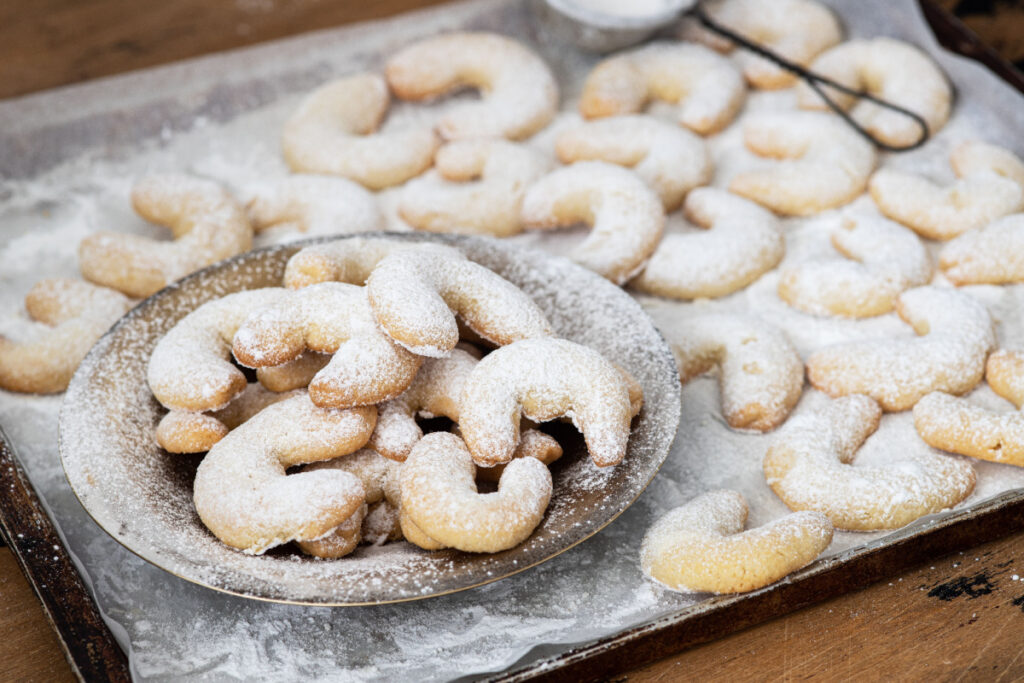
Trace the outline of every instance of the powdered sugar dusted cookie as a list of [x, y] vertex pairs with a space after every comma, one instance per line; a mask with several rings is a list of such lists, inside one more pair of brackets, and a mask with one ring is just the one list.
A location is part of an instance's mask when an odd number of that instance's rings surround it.
[[720, 367], [720, 388], [723, 414], [731, 427], [769, 431], [782, 423], [799, 400], [804, 385], [804, 367], [800, 356], [782, 331], [752, 316], [732, 314], [704, 314], [683, 319], [662, 328], [675, 356], [683, 383], [715, 367]]
[[897, 313], [922, 337], [916, 338], [892, 338], [849, 342], [826, 347], [813, 353], [807, 360], [808, 378], [815, 387], [833, 396], [865, 394], [877, 400], [886, 411], [909, 410], [924, 394], [939, 390], [961, 395], [972, 388], [982, 379], [986, 357], [996, 344], [991, 318], [985, 306], [970, 296], [955, 290], [929, 286], [906, 290], [897, 301]]
[[[379, 406], [378, 423], [369, 444], [383, 456], [395, 461], [404, 461], [415, 444], [422, 438], [423, 434], [415, 419], [418, 414], [428, 417], [446, 417], [457, 423], [460, 417], [459, 402], [467, 379], [478, 361], [478, 357], [462, 348], [454, 348], [448, 358], [427, 359], [408, 388], [398, 397]], [[548, 455], [556, 448], [561, 455], [561, 449], [553, 438], [543, 433], [528, 429], [524, 431], [523, 442], [529, 433], [530, 449]]]
[[530, 147], [502, 140], [478, 139], [456, 141], [445, 145], [438, 152], [435, 159], [436, 173], [430, 172], [403, 187], [398, 208], [399, 215], [414, 228], [425, 231], [508, 236], [521, 232], [520, 208], [527, 186], [546, 172], [551, 165], [545, 156]]
[[257, 378], [260, 384], [273, 392], [285, 392], [295, 389], [306, 388], [318, 372], [324, 368], [331, 359], [331, 355], [314, 352], [305, 352], [293, 360], [277, 366], [262, 367], [257, 369]]
[[793, 510], [814, 510], [826, 514], [837, 529], [861, 531], [899, 528], [921, 517], [956, 505], [970, 494], [975, 484], [975, 472], [969, 463], [928, 451], [916, 451], [899, 455], [899, 460], [886, 467], [857, 466], [853, 463], [857, 450], [877, 428], [881, 415], [880, 406], [867, 396], [853, 395], [830, 401], [822, 408], [805, 411], [792, 417], [771, 443], [763, 463], [766, 480], [774, 492]]
[[29, 317], [49, 327], [37, 335], [17, 342], [0, 335], [0, 388], [10, 391], [25, 393], [54, 393], [64, 391], [76, 369], [95, 342], [133, 305], [133, 301], [116, 291], [74, 279], [46, 279], [35, 284], [25, 297], [25, 307]]
[[422, 100], [439, 97], [467, 86], [481, 91], [481, 101], [463, 104], [442, 115], [436, 130], [446, 139], [485, 137], [502, 137], [517, 140], [528, 137], [542, 128], [554, 117], [558, 106], [558, 88], [551, 70], [540, 57], [519, 42], [495, 33], [473, 32], [455, 32], [424, 39], [401, 50], [387, 61], [386, 70], [388, 84], [397, 97], [408, 100]]
[[516, 340], [550, 336], [554, 332], [544, 314], [528, 295], [511, 283], [487, 268], [469, 260], [453, 249], [443, 250], [418, 248], [396, 251], [381, 260], [367, 281], [368, 297], [378, 324], [393, 339], [416, 354], [443, 358], [459, 342], [459, 333], [456, 315], [479, 336], [497, 345], [508, 344]]
[[295, 359], [308, 350], [334, 354], [329, 362], [309, 383], [309, 398], [318, 406], [340, 408], [375, 404], [395, 397], [410, 385], [423, 359], [402, 347], [379, 329], [370, 307], [365, 288], [340, 282], [325, 282], [295, 290], [286, 290], [287, 296], [255, 311], [240, 325], [233, 337], [232, 351], [236, 359], [246, 367], [278, 366]]
[[839, 118], [820, 113], [787, 111], [758, 113], [746, 119], [743, 130], [745, 144], [755, 154], [780, 160], [769, 169], [743, 171], [734, 176], [729, 185], [730, 190], [784, 215], [809, 215], [850, 202], [863, 192], [876, 162], [875, 148]]
[[252, 383], [225, 407], [209, 413], [177, 410], [170, 410], [157, 425], [156, 438], [159, 445], [170, 453], [197, 453], [207, 451], [231, 431], [250, 419], [266, 407], [301, 393], [297, 390], [280, 393], [268, 390], [258, 383]]
[[[523, 428], [521, 434], [520, 442], [513, 455], [513, 461], [520, 458], [533, 458], [548, 466], [563, 456], [563, 450], [558, 442], [552, 437], [537, 429]], [[477, 480], [498, 483], [508, 464], [500, 464], [492, 467], [477, 467], [476, 476]], [[451, 432], [462, 438], [461, 432], [456, 425]]]
[[496, 552], [517, 546], [527, 539], [543, 518], [552, 494], [552, 480], [547, 467], [534, 458], [521, 458], [510, 463], [502, 474], [496, 493], [479, 494], [474, 480], [475, 465], [464, 443], [456, 436], [442, 431], [426, 436], [415, 446], [401, 469], [401, 509], [418, 530], [438, 543], [468, 552]]
[[[952, 99], [951, 86], [939, 66], [925, 53], [909, 43], [885, 37], [871, 39], [851, 40], [826, 50], [811, 63], [810, 70], [855, 90], [863, 90], [885, 101], [899, 106], [921, 116], [927, 124], [929, 133], [933, 135], [943, 127], [949, 117]], [[892, 145], [909, 145], [918, 140], [921, 130], [917, 123], [907, 116], [872, 103], [825, 87], [831, 99], [848, 111], [853, 118], [884, 143]], [[805, 108], [826, 109], [828, 105], [804, 82], [798, 85], [799, 105]]]
[[384, 219], [373, 195], [361, 186], [343, 178], [306, 174], [291, 176], [272, 187], [259, 192], [247, 205], [248, 216], [257, 233], [273, 228], [300, 233], [305, 237], [378, 231], [384, 229]]
[[78, 246], [79, 267], [86, 279], [134, 297], [147, 297], [170, 283], [212, 263], [249, 250], [252, 246], [253, 230], [242, 207], [228, 192], [215, 182], [185, 175], [164, 174], [146, 176], [137, 181], [132, 191], [132, 203], [136, 212], [145, 219], [171, 229], [174, 241], [161, 241], [137, 235], [104, 231], [87, 236]]
[[922, 398], [914, 407], [914, 423], [918, 433], [925, 442], [936, 448], [984, 460], [1024, 467], [1024, 415], [1017, 411], [1001, 413], [976, 405], [966, 399], [941, 392], [934, 392]]
[[423, 250], [448, 255], [457, 259], [462, 257], [461, 252], [453, 248], [436, 244], [412, 243], [383, 238], [362, 238], [357, 237], [305, 247], [290, 258], [286, 266], [284, 281], [286, 287], [295, 289], [322, 282], [335, 281], [358, 285], [365, 284], [370, 274], [381, 260], [393, 252], [407, 250]]
[[520, 441], [520, 417], [541, 423], [565, 415], [583, 432], [592, 461], [600, 467], [618, 464], [625, 455], [632, 413], [628, 387], [619, 370], [595, 350], [563, 339], [530, 339], [505, 346], [489, 354], [473, 368], [466, 382], [460, 402], [460, 427], [475, 462], [485, 467], [510, 462]]
[[1020, 409], [1024, 404], [1024, 352], [1013, 350], [1001, 349], [993, 352], [989, 357], [986, 363], [986, 379], [990, 387], [1000, 396], [1010, 401]]
[[947, 240], [974, 229], [980, 228], [1001, 217], [1024, 209], [1024, 163], [1009, 151], [986, 143], [968, 142], [956, 147], [951, 156], [951, 164], [959, 179], [951, 185], [943, 187], [920, 175], [883, 168], [872, 176], [869, 187], [873, 199], [883, 213], [930, 239]]
[[361, 530], [361, 543], [378, 546], [388, 542], [398, 541], [403, 539], [400, 520], [400, 509], [386, 500], [382, 500], [376, 503], [369, 505], [367, 514], [363, 522]]
[[557, 170], [543, 177], [531, 186], [523, 201], [521, 219], [527, 229], [551, 229], [585, 222], [593, 227], [587, 239], [570, 254], [573, 260], [620, 285], [635, 275], [644, 265], [657, 246], [664, 228], [665, 218], [661, 200], [636, 173], [613, 164], [597, 161], [583, 161]]
[[389, 97], [387, 85], [381, 76], [365, 73], [331, 81], [309, 94], [285, 124], [282, 139], [282, 148], [286, 161], [293, 171], [300, 173], [322, 173], [342, 176], [372, 189], [380, 189], [401, 183], [429, 168], [439, 141], [430, 128], [414, 128], [376, 133], [388, 109]]
[[641, 112], [651, 100], [661, 100], [679, 104], [679, 123], [703, 135], [715, 133], [730, 123], [744, 102], [746, 90], [742, 75], [728, 59], [701, 45], [681, 42], [656, 42], [611, 56], [598, 64], [587, 76], [579, 104], [580, 111], [586, 119]]
[[360, 543], [362, 527], [368, 512], [368, 506], [364, 503], [347, 519], [332, 532], [318, 539], [308, 540], [297, 540], [296, 545], [305, 553], [317, 557], [329, 559], [336, 559], [352, 553]]
[[714, 188], [697, 188], [690, 193], [685, 202], [685, 213], [693, 223], [708, 228], [706, 232], [665, 235], [643, 270], [631, 283], [631, 287], [643, 292], [679, 299], [710, 298], [724, 296], [747, 286], [778, 264], [784, 255], [785, 247], [780, 225], [773, 215], [755, 204], [729, 192]]
[[624, 115], [585, 122], [564, 130], [556, 139], [556, 153], [563, 163], [594, 160], [610, 162], [630, 168], [658, 193], [666, 212], [672, 212], [680, 206], [687, 192], [694, 188], [709, 183], [713, 172], [712, 164], [702, 139], [682, 128], [642, 115]]
[[830, 545], [834, 527], [825, 515], [815, 512], [799, 512], [788, 515], [755, 529], [744, 531], [748, 510], [746, 502], [741, 494], [726, 489], [706, 493], [662, 516], [646, 533], [640, 551], [641, 566], [645, 574], [674, 590], [689, 592], [738, 593], [754, 590], [772, 583], [812, 562]]
[[778, 286], [778, 296], [792, 306], [808, 313], [860, 318], [880, 315], [894, 309], [899, 295], [906, 289], [927, 284], [932, 274], [931, 260], [925, 247], [914, 233], [898, 224], [880, 217], [863, 214], [844, 216], [831, 233], [832, 244], [846, 259], [825, 259], [805, 262], [782, 269]]
[[194, 503], [202, 522], [225, 544], [252, 554], [261, 554], [271, 548], [294, 540], [311, 541], [322, 538], [347, 520], [364, 504], [365, 494], [359, 479], [350, 473], [332, 470], [286, 474], [287, 467], [332, 458], [356, 451], [366, 443], [375, 425], [376, 410], [372, 406], [342, 411], [316, 407], [304, 393], [265, 409], [225, 437], [212, 448], [198, 468], [194, 484]]
[[1024, 212], [1001, 218], [985, 227], [967, 232], [954, 239], [944, 246], [939, 257], [939, 266], [947, 278], [956, 285], [979, 284], [1005, 284], [1024, 281]]
[[205, 303], [184, 317], [162, 337], [155, 347], [148, 366], [147, 379], [151, 390], [158, 401], [168, 408], [189, 411], [206, 411], [220, 409], [244, 390], [247, 384], [244, 374], [231, 363], [231, 343], [236, 331], [253, 311], [288, 300], [291, 293], [283, 288], [266, 288], [233, 293]]
[[399, 522], [401, 531], [404, 538], [409, 542], [424, 550], [432, 551], [442, 549], [448, 546], [430, 537], [419, 528], [412, 520], [405, 511], [399, 508]]
[[[702, 3], [702, 9], [717, 22], [789, 60], [806, 67], [819, 53], [842, 41], [842, 27], [831, 10], [815, 0], [774, 0], [768, 3], [761, 0], [710, 0]], [[775, 89], [790, 87], [796, 83], [796, 75], [753, 53], [740, 49], [736, 56], [747, 82], [756, 88]], [[706, 30], [695, 20], [688, 20], [683, 25], [683, 37], [700, 41], [721, 52], [730, 52], [734, 46], [732, 42]]]
[[385, 488], [389, 479], [398, 476], [400, 465], [392, 460], [383, 457], [370, 447], [366, 447], [344, 456], [316, 462], [303, 467], [301, 471], [332, 470], [344, 471], [352, 474], [358, 478], [363, 487], [366, 503], [371, 504], [384, 500], [385, 496]]

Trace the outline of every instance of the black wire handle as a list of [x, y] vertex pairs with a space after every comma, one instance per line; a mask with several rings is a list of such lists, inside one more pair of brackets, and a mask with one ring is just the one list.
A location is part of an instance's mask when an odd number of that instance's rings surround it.
[[[913, 150], [923, 145], [930, 138], [930, 131], [924, 118], [918, 114], [907, 109], [876, 97], [868, 92], [854, 89], [812, 72], [802, 66], [784, 58], [709, 18], [698, 1], [687, 13], [699, 21], [705, 28], [758, 55], [801, 78], [818, 94], [827, 105], [858, 133], [878, 147], [886, 151], [897, 152]], [[824, 91], [822, 84], [856, 98], [866, 100], [910, 118], [920, 127], [920, 134], [917, 140], [907, 145], [893, 145], [880, 140], [857, 122]]]

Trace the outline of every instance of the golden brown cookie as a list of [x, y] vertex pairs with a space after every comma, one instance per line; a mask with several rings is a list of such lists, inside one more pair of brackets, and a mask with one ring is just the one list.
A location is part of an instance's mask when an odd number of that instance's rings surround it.
[[831, 543], [834, 527], [825, 515], [815, 512], [799, 512], [788, 515], [755, 529], [744, 531], [748, 509], [742, 494], [727, 490], [718, 490], [703, 494], [685, 505], [671, 510], [654, 523], [644, 536], [640, 554], [641, 567], [648, 576], [674, 590], [688, 592], [739, 593], [758, 589], [774, 582], [814, 561]]

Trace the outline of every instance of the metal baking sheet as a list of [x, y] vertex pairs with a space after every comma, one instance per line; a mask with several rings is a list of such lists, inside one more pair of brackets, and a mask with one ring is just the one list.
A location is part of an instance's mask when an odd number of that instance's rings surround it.
[[[618, 521], [586, 543], [539, 568], [489, 586], [416, 604], [343, 609], [266, 605], [214, 593], [174, 578], [128, 554], [87, 519], [63, 479], [56, 451], [56, 417], [61, 397], [26, 397], [0, 394], [0, 417], [20, 461], [67, 544], [106, 621], [128, 655], [132, 674], [139, 679], [332, 677], [358, 680], [384, 678], [414, 669], [423, 678], [443, 679], [527, 667], [524, 674], [613, 670], [608, 661], [639, 663], [667, 633], [689, 643], [796, 608], [845, 589], [895, 570], [907, 559], [969, 543], [971, 529], [980, 535], [1020, 524], [1020, 495], [1013, 481], [960, 509], [886, 536], [844, 536], [826, 559], [771, 589], [735, 598], [678, 595], [664, 591], [643, 579], [636, 558], [641, 535], [654, 516], [712, 484], [684, 454], [685, 436], [648, 493]], [[463, 27], [500, 31], [533, 43], [554, 66], [569, 104], [592, 58], [552, 42], [535, 24], [525, 2], [497, 0], [455, 4], [374, 24], [359, 25], [0, 103], [0, 325], [15, 325], [22, 295], [37, 277], [75, 273], [74, 244], [89, 231], [109, 227], [145, 231], [126, 204], [132, 177], [147, 169], [182, 169], [222, 178], [241, 188], [263, 176], [285, 173], [276, 148], [279, 126], [302, 94], [329, 77], [380, 65], [381, 58], [418, 36]], [[972, 129], [1021, 153], [1019, 131], [1024, 129], [1023, 99], [981, 67], [940, 50], [912, 2], [835, 3], [851, 35], [889, 34], [909, 39], [933, 53], [957, 86], [957, 122], [940, 146]], [[927, 148], [897, 161], [912, 166], [934, 152]], [[762, 519], [780, 510], [759, 508]]]

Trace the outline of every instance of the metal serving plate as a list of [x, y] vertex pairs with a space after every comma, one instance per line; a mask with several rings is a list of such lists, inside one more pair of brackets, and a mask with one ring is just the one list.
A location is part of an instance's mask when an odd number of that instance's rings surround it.
[[545, 311], [559, 335], [594, 347], [630, 371], [644, 387], [645, 407], [635, 422], [624, 463], [600, 471], [590, 461], [579, 437], [560, 434], [567, 454], [553, 466], [554, 494], [544, 521], [527, 541], [514, 549], [491, 555], [453, 551], [425, 552], [407, 543], [362, 548], [352, 555], [333, 561], [313, 559], [287, 547], [260, 556], [246, 555], [221, 544], [201, 523], [192, 503], [192, 480], [201, 456], [170, 455], [156, 445], [153, 432], [163, 412], [145, 382], [147, 362], [155, 344], [180, 318], [204, 302], [231, 292], [281, 284], [286, 261], [299, 248], [293, 245], [257, 250], [205, 269], [147, 299], [127, 315], [96, 345], [76, 374], [68, 390], [61, 413], [60, 452], [69, 483], [85, 509], [102, 528], [132, 552], [178, 577], [221, 591], [263, 600], [316, 605], [360, 605], [411, 600], [451, 593], [501, 579], [551, 559], [599, 531], [627, 509], [651, 481], [668, 454], [678, 420], [680, 389], [672, 353], [639, 305], [619, 288], [566, 260], [490, 240], [456, 236], [392, 235], [393, 239], [449, 243], [526, 290]]

